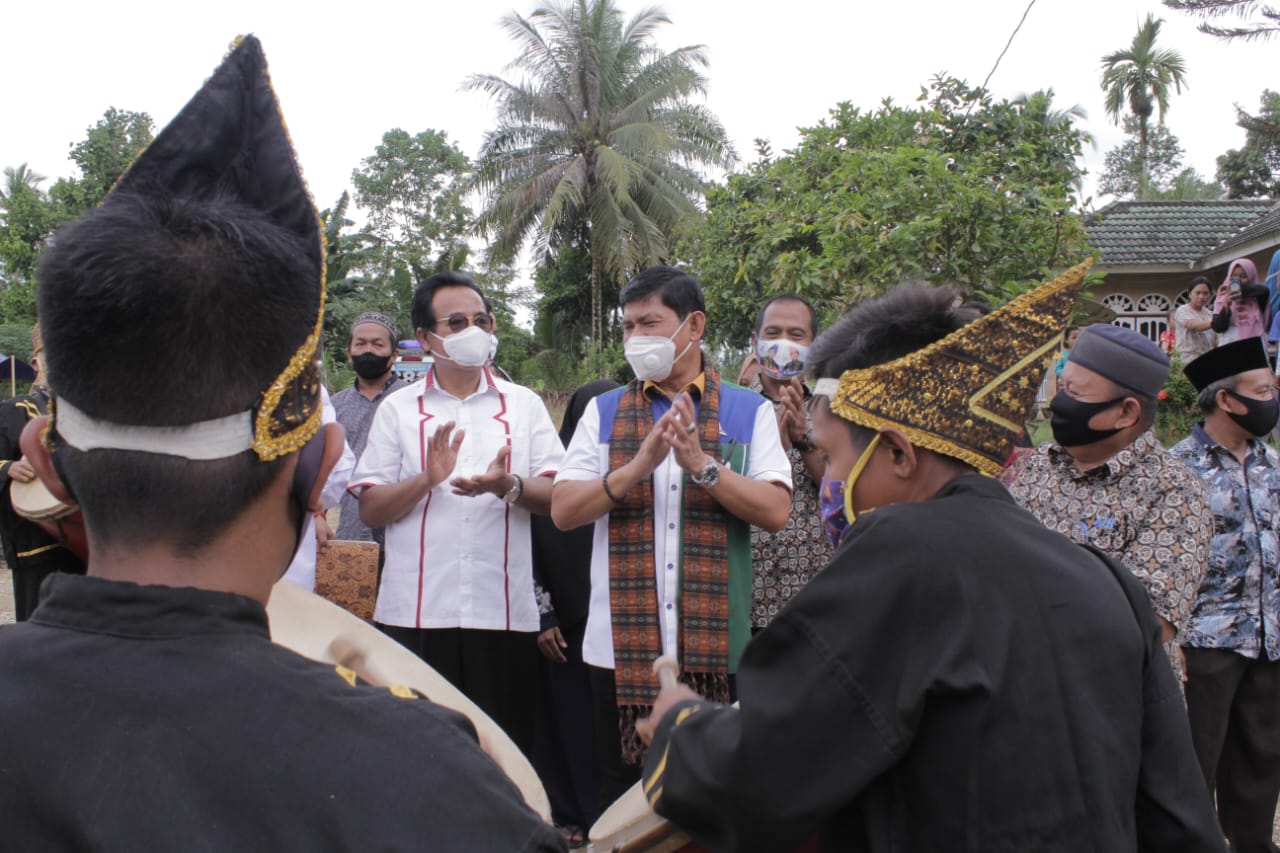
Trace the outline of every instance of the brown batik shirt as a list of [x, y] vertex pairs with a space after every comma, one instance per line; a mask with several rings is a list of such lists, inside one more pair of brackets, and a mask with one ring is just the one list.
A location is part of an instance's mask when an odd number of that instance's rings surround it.
[[[785, 527], [774, 534], [753, 526], [751, 532], [753, 580], [752, 628], [757, 629], [767, 626], [782, 608], [831, 559], [832, 547], [822, 525], [818, 497], [819, 484], [812, 480], [800, 451], [792, 446], [787, 452], [792, 472], [793, 492], [791, 510]], [[759, 378], [755, 376], [750, 383], [750, 389], [763, 395], [763, 388]], [[772, 401], [776, 413], [780, 403]]]
[[1088, 543], [1123, 563], [1144, 584], [1156, 613], [1178, 629], [1173, 641], [1165, 645], [1176, 673], [1182, 673], [1175, 645], [1180, 641], [1208, 561], [1213, 534], [1213, 518], [1202, 482], [1192, 470], [1162, 447], [1150, 430], [1102, 465], [1081, 473], [1068, 452], [1051, 440], [1021, 460], [1008, 487], [1014, 499], [1047, 526], [1079, 543]]

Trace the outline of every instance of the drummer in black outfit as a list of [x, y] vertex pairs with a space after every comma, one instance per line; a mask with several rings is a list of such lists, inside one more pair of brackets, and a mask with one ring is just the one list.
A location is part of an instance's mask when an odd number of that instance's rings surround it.
[[83, 561], [41, 527], [16, 513], [10, 497], [10, 483], [15, 482], [27, 483], [34, 479], [35, 474], [29, 463], [22, 459], [19, 438], [28, 421], [47, 413], [49, 397], [41, 367], [43, 346], [38, 323], [32, 333], [32, 365], [36, 371], [30, 393], [0, 402], [0, 471], [4, 476], [0, 481], [0, 541], [6, 566], [11, 570], [16, 621], [25, 621], [38, 604], [40, 585], [47, 576], [56, 572], [83, 574], [85, 570]]
[[[42, 262], [40, 300], [55, 407], [46, 444], [27, 442], [31, 462], [56, 497], [75, 493], [89, 529], [89, 576], [54, 576], [30, 621], [0, 629], [0, 824], [4, 850], [174, 851], [564, 850], [560, 836], [525, 806], [515, 786], [481, 750], [469, 721], [406, 690], [364, 685], [348, 670], [315, 663], [270, 642], [264, 603], [289, 562], [343, 440], [340, 425], [321, 426], [317, 359], [323, 294], [322, 234], [282, 124], [257, 40], [246, 36], [172, 124], [144, 152], [100, 207], [60, 234]], [[149, 382], [137, 383], [134, 371], [146, 363]]]

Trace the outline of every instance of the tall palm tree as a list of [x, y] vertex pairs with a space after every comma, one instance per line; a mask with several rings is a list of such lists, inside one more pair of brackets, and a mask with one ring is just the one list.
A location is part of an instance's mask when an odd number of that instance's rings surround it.
[[0, 208], [4, 207], [7, 199], [11, 198], [14, 194], [27, 190], [33, 190], [38, 191], [40, 183], [44, 181], [45, 177], [29, 169], [26, 162], [17, 167], [3, 167], [3, 186], [0, 186]]
[[1186, 83], [1186, 64], [1178, 50], [1155, 47], [1163, 20], [1148, 14], [1128, 48], [1105, 55], [1102, 59], [1101, 87], [1106, 94], [1105, 110], [1115, 123], [1119, 123], [1125, 105], [1139, 121], [1139, 199], [1145, 198], [1147, 189], [1147, 161], [1149, 120], [1153, 113], [1158, 113], [1158, 121], [1163, 125], [1171, 88], [1179, 94]]
[[518, 45], [519, 55], [506, 70], [520, 75], [516, 80], [494, 75], [472, 75], [465, 86], [491, 94], [498, 106], [497, 126], [486, 134], [475, 169], [475, 183], [486, 199], [477, 224], [490, 241], [490, 263], [511, 261], [532, 235], [538, 252], [545, 256], [553, 233], [581, 218], [588, 222], [591, 259], [591, 335], [597, 345], [603, 338], [601, 279], [604, 274], [619, 280], [642, 267], [665, 260], [678, 221], [692, 211], [705, 186], [698, 166], [730, 167], [735, 158], [722, 124], [704, 107], [689, 100], [705, 93], [707, 59], [704, 46], [688, 46], [666, 53], [654, 46], [654, 31], [671, 20], [657, 8], [646, 8], [626, 23], [612, 0], [555, 0], [526, 17], [513, 13], [503, 19], [502, 26]]

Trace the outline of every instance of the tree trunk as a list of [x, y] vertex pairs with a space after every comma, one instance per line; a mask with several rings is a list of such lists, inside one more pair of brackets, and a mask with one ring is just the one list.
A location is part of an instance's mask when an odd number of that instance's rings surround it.
[[1148, 166], [1148, 120], [1146, 116], [1139, 115], [1139, 147], [1138, 184], [1136, 200], [1141, 201], [1147, 200], [1149, 191]]
[[597, 353], [601, 351], [603, 343], [601, 292], [601, 275], [599, 254], [593, 246], [591, 253], [591, 331], [593, 351]]

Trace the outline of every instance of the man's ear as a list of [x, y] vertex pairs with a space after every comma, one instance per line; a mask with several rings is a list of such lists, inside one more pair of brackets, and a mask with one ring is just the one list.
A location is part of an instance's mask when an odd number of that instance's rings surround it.
[[24, 458], [31, 464], [36, 474], [53, 497], [66, 504], [75, 504], [76, 502], [70, 491], [57, 472], [49, 451], [41, 440], [41, 436], [49, 423], [49, 416], [43, 415], [31, 420], [26, 424], [19, 438], [19, 446]]
[[426, 330], [420, 327], [415, 329], [415, 336], [424, 354], [428, 354], [432, 351], [430, 346], [429, 337]]
[[695, 310], [689, 314], [688, 321], [690, 330], [693, 340], [699, 341], [703, 338], [706, 326], [706, 316], [704, 312]]
[[1141, 404], [1135, 397], [1126, 397], [1122, 403], [1121, 414], [1115, 423], [1115, 428], [1122, 429], [1126, 429], [1135, 425], [1141, 420], [1142, 413]]
[[895, 476], [902, 480], [908, 480], [914, 475], [918, 468], [920, 460], [917, 452], [906, 435], [899, 430], [892, 428], [885, 428], [880, 431], [880, 444], [889, 450], [892, 469]]

